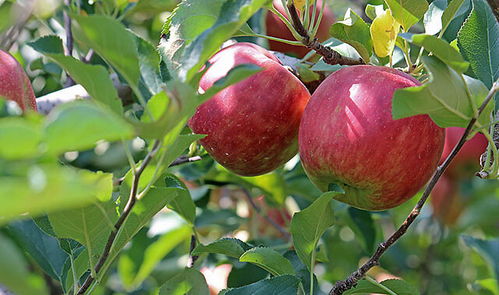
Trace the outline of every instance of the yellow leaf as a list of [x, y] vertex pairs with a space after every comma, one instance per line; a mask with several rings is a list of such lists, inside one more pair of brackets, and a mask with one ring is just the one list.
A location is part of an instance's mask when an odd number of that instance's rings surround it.
[[[300, 11], [301, 11], [305, 8], [306, 4], [306, 0], [293, 0], [294, 6]], [[312, 5], [315, 1], [316, 0], [309, 0], [309, 5]]]
[[390, 9], [387, 9], [381, 14], [376, 17], [373, 21], [370, 28], [370, 32], [373, 43], [375, 54], [380, 57], [384, 57], [388, 56], [393, 52], [396, 40], [398, 34], [400, 29], [400, 25], [393, 17]]

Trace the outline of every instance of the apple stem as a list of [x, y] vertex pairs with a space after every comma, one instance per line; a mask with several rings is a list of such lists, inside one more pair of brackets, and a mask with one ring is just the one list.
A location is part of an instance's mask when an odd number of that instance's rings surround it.
[[336, 64], [343, 65], [354, 65], [365, 64], [362, 59], [356, 59], [348, 57], [343, 56], [339, 53], [331, 48], [323, 45], [319, 42], [317, 38], [311, 38], [307, 30], [304, 26], [292, 1], [290, 1], [287, 6], [294, 28], [302, 38], [302, 42], [306, 47], [315, 51], [322, 56], [324, 60], [327, 64], [336, 65]]
[[357, 285], [357, 283], [360, 279], [364, 278], [367, 272], [373, 267], [379, 265], [381, 256], [399, 239], [406, 233], [409, 227], [419, 215], [423, 206], [440, 177], [468, 139], [468, 136], [471, 132], [477, 120], [480, 115], [499, 89], [499, 83], [497, 80], [493, 85], [487, 96], [478, 110], [478, 114], [471, 119], [463, 135], [452, 151], [442, 164], [437, 168], [425, 189], [420, 199], [400, 227], [386, 240], [379, 244], [375, 252], [370, 258], [370, 259], [355, 271], [346, 279], [336, 282], [330, 291], [328, 295], [340, 295]]

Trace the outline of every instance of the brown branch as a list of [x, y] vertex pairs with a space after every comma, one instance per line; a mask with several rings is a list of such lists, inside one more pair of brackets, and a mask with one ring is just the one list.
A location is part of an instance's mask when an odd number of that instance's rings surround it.
[[487, 1], [490, 6], [497, 21], [499, 22], [499, 2], [498, 4], [497, 0], [487, 0]]
[[[134, 173], [132, 185], [129, 198], [123, 212], [118, 220], [115, 224], [114, 227], [109, 236], [102, 254], [94, 269], [96, 276], [103, 266], [109, 256], [112, 246], [120, 229], [129, 215], [137, 199], [138, 188], [140, 177], [143, 172], [157, 152], [160, 149], [161, 145], [159, 140], [156, 140], [150, 152], [147, 154], [139, 168]], [[91, 275], [89, 275], [83, 284], [80, 288], [77, 294], [84, 294], [96, 278]]]
[[[66, 46], [64, 50], [64, 54], [67, 56], [72, 56], [73, 53], [74, 43], [71, 25], [72, 25], [72, 21], [67, 10], [64, 8], [63, 13], [64, 24], [66, 39]], [[76, 85], [75, 84], [74, 80], [70, 77], [69, 73], [67, 73], [67, 80], [65, 83], [65, 87], [70, 87], [68, 86]], [[71, 9], [71, 0], [64, 0], [65, 6], [67, 6], [67, 9]]]
[[262, 215], [261, 209], [254, 201], [249, 191], [248, 190], [243, 188], [242, 190], [249, 203], [258, 215], [262, 217], [263, 218], [278, 231], [281, 233], [286, 240], [289, 240], [290, 236], [289, 232], [278, 224], [268, 216], [263, 214]]
[[361, 267], [352, 273], [347, 279], [336, 282], [332, 289], [330, 290], [329, 295], [340, 295], [344, 292], [354, 287], [360, 279], [362, 279], [372, 267], [379, 265], [381, 256], [400, 238], [404, 235], [409, 227], [414, 221], [420, 213], [423, 206], [440, 177], [467, 140], [468, 135], [470, 134], [477, 119], [484, 110], [487, 104], [491, 101], [495, 94], [499, 89], [499, 84], [497, 81], [492, 87], [486, 98], [478, 110], [478, 115], [472, 119], [470, 121], [463, 135], [450, 154], [440, 166], [436, 170], [419, 201], [399, 228], [385, 241], [379, 244], [375, 252], [368, 261], [364, 263]]
[[191, 238], [189, 254], [189, 258], [188, 267], [191, 268], [192, 268], [199, 257], [200, 256], [192, 255], [192, 253], [196, 247], [197, 243], [196, 235], [194, 234], [192, 234]]
[[203, 157], [201, 156], [196, 156], [190, 157], [187, 155], [182, 155], [173, 161], [169, 166], [170, 167], [180, 165], [185, 163], [189, 163], [198, 161], [202, 160]]
[[339, 53], [331, 48], [323, 45], [319, 42], [317, 38], [310, 38], [309, 34], [303, 25], [301, 21], [297, 11], [292, 1], [289, 1], [288, 7], [293, 26], [299, 35], [303, 37], [301, 41], [306, 47], [315, 51], [322, 56], [324, 60], [327, 64], [336, 65], [336, 64], [343, 65], [354, 65], [365, 64], [362, 59], [356, 59], [348, 57], [343, 56]]

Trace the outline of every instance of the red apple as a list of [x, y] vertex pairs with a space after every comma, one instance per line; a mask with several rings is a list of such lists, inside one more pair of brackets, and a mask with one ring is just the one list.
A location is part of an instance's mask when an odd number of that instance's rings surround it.
[[[266, 24], [267, 35], [288, 40], [296, 40], [289, 30], [279, 17], [271, 12], [268, 12], [265, 20]], [[309, 49], [303, 46], [297, 46], [275, 41], [269, 40], [269, 48], [274, 51], [285, 53], [289, 53], [300, 58], [306, 55], [309, 51]], [[334, 22], [334, 15], [326, 4], [325, 7], [322, 19], [318, 29], [316, 37], [321, 41], [325, 41], [329, 36], [329, 28]], [[274, 0], [273, 4], [276, 9], [284, 15], [285, 15], [285, 10], [282, 4], [281, 0]], [[316, 12], [316, 21], [322, 6], [322, 0], [318, 0]]]
[[443, 175], [436, 184], [431, 193], [431, 202], [434, 215], [439, 221], [448, 226], [454, 225], [464, 209], [465, 205], [459, 193], [458, 182], [453, 179]]
[[31, 109], [36, 111], [36, 102], [33, 90], [30, 81], [19, 62], [14, 57], [8, 53], [0, 50], [0, 96], [6, 99], [14, 101], [19, 105], [22, 110]]
[[325, 79], [315, 92], [305, 110], [299, 130], [299, 149], [302, 163], [310, 179], [320, 190], [327, 191], [329, 184], [337, 184], [345, 190], [345, 195], [339, 195], [337, 199], [358, 208], [369, 210], [382, 210], [395, 207], [412, 197], [429, 179], [436, 168], [441, 155], [444, 142], [444, 129], [439, 127], [425, 114], [397, 120], [392, 120], [392, 98], [394, 91], [398, 88], [417, 86], [419, 82], [410, 76], [391, 68], [363, 65], [344, 68], [334, 73]]
[[225, 76], [230, 69], [237, 65], [250, 63], [262, 67], [262, 71], [244, 80], [221, 91], [198, 108], [194, 116], [190, 119], [189, 124], [194, 133], [208, 135], [199, 141], [214, 159], [228, 169], [238, 174], [246, 176], [253, 176], [270, 172], [285, 163], [297, 153], [297, 140], [299, 124], [304, 109], [310, 97], [309, 92], [301, 82], [280, 64], [279, 60], [266, 50], [256, 45], [249, 43], [237, 43], [221, 50], [210, 59], [211, 66], [200, 80], [200, 87], [204, 90], [208, 89], [216, 81]]
[[[489, 142], [484, 135], [478, 132], [473, 138], [467, 141], [447, 168], [445, 174], [453, 178], [470, 177], [480, 169], [480, 157], [485, 151]], [[446, 136], [443, 154], [442, 155], [441, 162], [443, 162], [451, 152], [464, 133], [465, 129], [457, 127], [446, 128]]]

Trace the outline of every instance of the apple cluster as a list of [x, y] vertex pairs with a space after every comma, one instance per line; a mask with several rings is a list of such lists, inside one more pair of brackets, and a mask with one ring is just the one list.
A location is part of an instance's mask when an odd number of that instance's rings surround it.
[[410, 76], [395, 69], [376, 66], [353, 66], [340, 69], [326, 78], [312, 96], [302, 83], [290, 72], [267, 50], [251, 43], [237, 43], [221, 50], [210, 59], [210, 67], [201, 79], [200, 86], [204, 91], [236, 65], [250, 63], [260, 66], [262, 71], [220, 92], [199, 107], [188, 123], [194, 133], [208, 135], [199, 141], [212, 157], [223, 166], [239, 175], [252, 176], [267, 173], [284, 164], [299, 151], [302, 164], [311, 181], [321, 190], [326, 191], [334, 184], [346, 191], [336, 199], [358, 208], [369, 210], [382, 210], [395, 207], [412, 197], [428, 181], [439, 162], [444, 144], [444, 129], [438, 127], [426, 114], [398, 120], [392, 120], [391, 103], [394, 91], [399, 88], [416, 86], [420, 83]]

